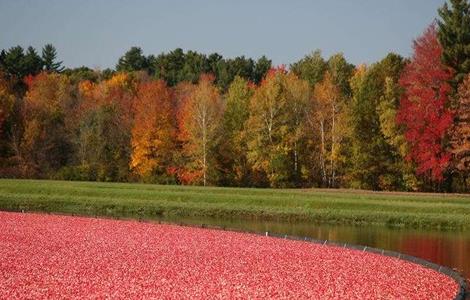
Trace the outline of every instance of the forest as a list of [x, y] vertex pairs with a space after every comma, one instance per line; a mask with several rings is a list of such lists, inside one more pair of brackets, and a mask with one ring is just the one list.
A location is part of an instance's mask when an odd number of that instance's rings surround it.
[[255, 59], [245, 57], [225, 58], [217, 53], [206, 54], [178, 49], [165, 53], [146, 56], [140, 47], [132, 47], [119, 59], [114, 69], [96, 70], [86, 67], [66, 68], [53, 45], [47, 44], [40, 50], [15, 46], [0, 52], [0, 178], [38, 178], [93, 181], [138, 182], [169, 184], [286, 188], [303, 187], [346, 188], [403, 191], [469, 192], [470, 170], [470, 5], [467, 0], [452, 0], [439, 9], [437, 18], [413, 43], [413, 54], [408, 59], [392, 52], [373, 64], [352, 65], [341, 52], [326, 58], [317, 50], [288, 66], [276, 66], [265, 56]]

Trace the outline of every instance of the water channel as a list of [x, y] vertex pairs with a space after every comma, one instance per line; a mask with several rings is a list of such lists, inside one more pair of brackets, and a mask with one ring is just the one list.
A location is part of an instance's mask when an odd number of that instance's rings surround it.
[[167, 222], [199, 225], [204, 224], [223, 227], [252, 232], [269, 232], [325, 240], [361, 245], [395, 251], [425, 259], [435, 263], [453, 268], [470, 279], [470, 231], [446, 231], [400, 228], [390, 228], [382, 226], [352, 226], [322, 225], [307, 223], [289, 223], [224, 219], [214, 219], [210, 218], [202, 219], [189, 218], [177, 219], [167, 218], [162, 220]]

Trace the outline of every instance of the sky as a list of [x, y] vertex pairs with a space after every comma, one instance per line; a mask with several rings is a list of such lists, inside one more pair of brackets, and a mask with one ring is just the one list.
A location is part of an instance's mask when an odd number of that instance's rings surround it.
[[255, 58], [265, 55], [275, 63], [288, 65], [319, 48], [325, 57], [341, 51], [349, 61], [355, 64], [370, 63], [381, 59], [391, 51], [409, 57], [412, 52], [412, 42], [437, 16], [437, 8], [443, 5], [444, 0], [249, 0], [146, 0], [40, 0], [0, 0], [0, 49], [6, 49], [16, 45], [26, 47], [31, 45], [39, 50], [45, 43], [52, 43], [57, 49], [59, 57], [67, 67], [87, 66], [93, 68], [113, 68], [120, 56], [133, 46], [140, 46], [146, 55], [167, 52], [178, 47], [205, 53], [217, 52], [225, 57], [245, 56]]

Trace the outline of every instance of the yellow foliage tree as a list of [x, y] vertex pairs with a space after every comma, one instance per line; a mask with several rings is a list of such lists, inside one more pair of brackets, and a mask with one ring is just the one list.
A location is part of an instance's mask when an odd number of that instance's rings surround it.
[[180, 174], [181, 181], [185, 183], [201, 183], [205, 186], [209, 183], [214, 182], [216, 172], [214, 155], [222, 119], [223, 115], [223, 104], [220, 97], [218, 89], [213, 85], [214, 77], [210, 75], [202, 75], [197, 85], [190, 93], [187, 97], [183, 97], [183, 102], [179, 104], [178, 118], [179, 126], [179, 132], [178, 136], [183, 145], [183, 154], [186, 158], [186, 162], [185, 166]]
[[309, 97], [309, 88], [307, 82], [298, 78], [295, 74], [287, 72], [282, 68], [271, 70], [255, 92], [250, 103], [250, 116], [247, 121], [248, 141], [248, 158], [255, 171], [264, 175], [270, 186], [277, 187], [295, 186], [299, 184], [299, 166], [300, 144], [303, 140], [301, 126], [305, 120], [306, 107]]
[[320, 143], [319, 160], [322, 180], [324, 186], [333, 187], [336, 185], [336, 179], [337, 162], [339, 158], [339, 145], [341, 142], [342, 136], [341, 132], [344, 128], [343, 124], [338, 124], [341, 111], [340, 107], [341, 93], [339, 88], [334, 82], [331, 74], [327, 71], [324, 76], [323, 80], [315, 85], [313, 98], [311, 105], [311, 110], [308, 118], [311, 126], [318, 131], [320, 138]]
[[71, 85], [68, 77], [55, 73], [46, 73], [44, 72], [32, 77], [28, 81], [28, 91], [25, 96], [22, 110], [24, 131], [20, 147], [23, 158], [27, 165], [26, 167], [28, 174], [23, 174], [27, 176], [34, 176], [36, 171], [44, 173], [55, 170], [65, 165], [70, 154], [70, 147], [69, 134], [65, 125], [67, 109], [71, 104]]

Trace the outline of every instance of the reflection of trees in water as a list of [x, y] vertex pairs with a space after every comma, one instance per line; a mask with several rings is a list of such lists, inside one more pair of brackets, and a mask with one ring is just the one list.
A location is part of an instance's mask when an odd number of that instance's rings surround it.
[[464, 237], [464, 233], [463, 233], [454, 237], [432, 236], [427, 236], [423, 237], [415, 234], [404, 237], [400, 247], [400, 251], [416, 256], [444, 265], [450, 266], [464, 273], [468, 277], [470, 277], [470, 239]]
[[432, 231], [409, 229], [395, 229], [379, 226], [348, 226], [320, 225], [309, 223], [295, 223], [251, 221], [244, 220], [194, 219], [179, 219], [170, 221], [192, 224], [206, 224], [254, 232], [269, 232], [288, 235], [355, 244], [395, 251], [415, 256], [446, 266], [456, 269], [470, 278], [470, 232]]

